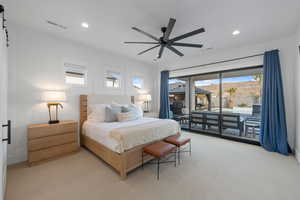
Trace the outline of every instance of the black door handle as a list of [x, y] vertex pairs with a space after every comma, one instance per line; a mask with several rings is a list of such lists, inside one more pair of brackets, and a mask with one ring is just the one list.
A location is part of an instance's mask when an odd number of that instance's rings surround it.
[[3, 127], [7, 127], [8, 128], [7, 133], [7, 138], [1, 140], [3, 141], [7, 141], [9, 145], [10, 143], [11, 145], [11, 120], [8, 120], [7, 124], [1, 126]]

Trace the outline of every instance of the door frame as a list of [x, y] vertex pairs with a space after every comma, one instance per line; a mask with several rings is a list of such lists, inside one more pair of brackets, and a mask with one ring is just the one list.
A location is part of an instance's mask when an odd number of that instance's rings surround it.
[[0, 51], [2, 51], [0, 57], [1, 55], [0, 62], [1, 62], [0, 67], [0, 112], [1, 110], [0, 117], [0, 152], [0, 164], [1, 162], [0, 171], [1, 180], [0, 187], [0, 198], [1, 200], [5, 198], [6, 186], [7, 161], [7, 140], [8, 132], [7, 132], [9, 127], [7, 127], [7, 105], [8, 101], [7, 101], [8, 73], [8, 69], [7, 65], [8, 61], [7, 54], [8, 41], [7, 36], [7, 31], [4, 22], [4, 9], [2, 5], [0, 5], [1, 7], [0, 26], [1, 24], [0, 32], [0, 36], [2, 41], [0, 45]]
[[[189, 114], [191, 113], [191, 77], [195, 76], [206, 75], [214, 74], [218, 74], [220, 79], [219, 84], [219, 91], [220, 95], [219, 100], [219, 110], [221, 116], [222, 114], [222, 99], [223, 95], [222, 86], [222, 74], [228, 72], [239, 71], [243, 70], [256, 69], [263, 68], [263, 66], [261, 65], [258, 65], [254, 66], [241, 68], [224, 70], [208, 72], [206, 73], [199, 73], [191, 75], [179, 76], [168, 78], [171, 79], [187, 78], [189, 87]], [[189, 115], [189, 124], [189, 128], [181, 128], [184, 130], [188, 130], [188, 131], [216, 137], [230, 140], [249, 144], [257, 145], [261, 146], [259, 141], [250, 140], [240, 137], [233, 137], [227, 136], [222, 134], [222, 117], [220, 117], [220, 130], [218, 134], [214, 134], [198, 130], [192, 130], [190, 120], [191, 122], [191, 115]], [[300, 45], [299, 47], [299, 54], [300, 52]]]

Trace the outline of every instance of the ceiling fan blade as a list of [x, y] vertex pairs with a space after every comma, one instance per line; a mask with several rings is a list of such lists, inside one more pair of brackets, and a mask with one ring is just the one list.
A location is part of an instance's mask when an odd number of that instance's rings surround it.
[[154, 36], [139, 29], [135, 27], [132, 27], [132, 29], [147, 36], [157, 41], [159, 41], [159, 39], [158, 38]]
[[164, 45], [161, 45], [158, 56], [157, 57], [157, 58], [161, 58], [163, 52], [165, 47]]
[[172, 43], [169, 45], [175, 46], [190, 47], [198, 48], [202, 48], [204, 46], [201, 44], [196, 44], [182, 43]]
[[168, 45], [166, 45], [167, 48], [176, 54], [180, 56], [184, 56], [185, 55], [173, 47]]
[[157, 42], [124, 42], [124, 44], [160, 44]]
[[169, 22], [166, 32], [165, 31], [164, 38], [163, 38], [166, 42], [168, 40], [173, 28], [176, 21], [176, 19], [172, 18], [171, 19], [170, 17]]
[[158, 45], [156, 45], [139, 53], [137, 54], [139, 55], [143, 54], [151, 50], [160, 46], [160, 44]]
[[205, 32], [205, 29], [204, 28], [200, 28], [200, 29], [195, 30], [191, 32], [178, 36], [170, 40], [171, 43], [185, 38], [190, 37], [197, 34]]

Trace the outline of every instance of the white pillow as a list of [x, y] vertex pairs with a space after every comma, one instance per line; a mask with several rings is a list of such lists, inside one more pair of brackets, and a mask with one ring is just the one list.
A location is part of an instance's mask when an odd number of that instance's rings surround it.
[[111, 105], [105, 104], [96, 104], [94, 105], [93, 105], [89, 107], [91, 112], [88, 116], [88, 120], [91, 120], [99, 122], [104, 122], [105, 120], [105, 108]]
[[121, 104], [113, 101], [111, 104], [113, 106], [114, 106], [123, 107], [121, 106], [127, 107], [130, 105], [128, 104]]
[[122, 105], [113, 101], [111, 104], [113, 106], [117, 107], [121, 107]]
[[128, 106], [130, 105], [126, 104], [121, 104], [114, 102], [112, 102], [111, 106], [114, 107], [121, 107], [122, 112], [125, 112], [125, 110], [128, 110]]
[[131, 111], [123, 113], [118, 113], [117, 116], [118, 121], [121, 122], [132, 121], [138, 119], [138, 117], [135, 112]]
[[138, 119], [143, 118], [143, 110], [141, 106], [136, 104], [131, 104], [128, 106], [129, 110], [133, 112], [137, 115]]

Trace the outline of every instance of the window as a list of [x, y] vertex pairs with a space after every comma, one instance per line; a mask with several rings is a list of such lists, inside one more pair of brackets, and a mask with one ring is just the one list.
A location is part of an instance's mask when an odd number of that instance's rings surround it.
[[120, 88], [121, 78], [121, 77], [120, 73], [113, 72], [109, 71], [107, 71], [106, 78], [106, 87], [115, 88]]
[[66, 63], [64, 64], [65, 70], [64, 68], [65, 72], [64, 76], [65, 78], [65, 82], [66, 84], [81, 85], [85, 85], [86, 83], [86, 73], [87, 75], [86, 68], [83, 66], [78, 65], [74, 64]]
[[144, 85], [144, 82], [142, 78], [138, 77], [133, 77], [132, 80], [132, 84], [134, 88], [138, 89], [142, 89]]

